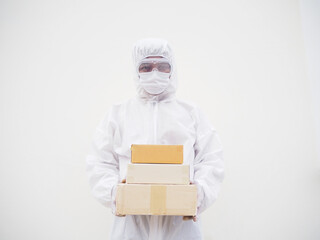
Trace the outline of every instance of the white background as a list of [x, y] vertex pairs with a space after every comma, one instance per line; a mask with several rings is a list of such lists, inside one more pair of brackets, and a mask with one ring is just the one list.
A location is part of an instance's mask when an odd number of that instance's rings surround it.
[[107, 239], [112, 223], [111, 213], [91, 197], [85, 170], [85, 157], [88, 152], [95, 127], [112, 104], [126, 99], [135, 95], [132, 71], [131, 49], [136, 40], [146, 37], [161, 37], [170, 41], [175, 51], [179, 82], [178, 97], [192, 101], [205, 111], [219, 133], [224, 145], [226, 166], [226, 176], [218, 201], [202, 215], [204, 240], [271, 240], [320, 240], [320, 167], [319, 147], [320, 117], [319, 48], [320, 10], [319, 1], [278, 0], [180, 1], [61, 1], [8, 1], [1, 0], [0, 5], [0, 201], [0, 240], [68, 240]]

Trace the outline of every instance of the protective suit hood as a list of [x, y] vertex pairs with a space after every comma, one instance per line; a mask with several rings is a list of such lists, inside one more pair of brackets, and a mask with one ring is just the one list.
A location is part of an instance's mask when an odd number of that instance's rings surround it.
[[[133, 52], [132, 57], [133, 55], [134, 71], [134, 79], [138, 96], [138, 98], [148, 101], [167, 101], [172, 99], [175, 97], [175, 93], [178, 85], [176, 75], [177, 75], [175, 62], [174, 61], [173, 52], [171, 47], [168, 41], [162, 39], [152, 38], [140, 39], [133, 47]], [[142, 86], [139, 77], [138, 67], [141, 61], [146, 58], [152, 56], [161, 56], [165, 58], [170, 62], [172, 70], [171, 72], [170, 81], [168, 86], [165, 91], [157, 95], [153, 95], [148, 93]]]

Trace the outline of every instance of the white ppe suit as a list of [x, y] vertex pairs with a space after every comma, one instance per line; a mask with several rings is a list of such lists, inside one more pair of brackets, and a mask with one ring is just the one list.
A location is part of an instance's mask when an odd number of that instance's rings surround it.
[[[86, 160], [90, 186], [94, 196], [105, 206], [111, 208], [115, 214], [115, 204], [116, 186], [121, 180], [126, 178], [127, 165], [131, 160], [130, 144], [153, 144], [180, 145], [184, 146], [183, 164], [190, 164], [190, 181], [198, 187], [198, 206], [197, 221], [183, 221], [181, 216], [160, 216], [128, 215], [124, 217], [115, 216], [111, 234], [111, 240], [145, 240], [149, 239], [156, 240], [195, 240], [202, 239], [200, 229], [199, 214], [207, 208], [216, 200], [221, 183], [224, 177], [224, 167], [222, 153], [222, 147], [217, 133], [200, 110], [192, 104], [176, 99], [175, 94], [177, 88], [176, 69], [171, 48], [167, 41], [159, 39], [144, 39], [137, 42], [133, 50], [133, 58], [135, 70], [135, 81], [138, 95], [136, 97], [113, 106], [100, 123], [95, 132], [92, 149]], [[169, 60], [172, 67], [169, 85], [163, 92], [157, 95], [151, 95], [141, 86], [137, 67], [141, 60], [149, 56], [161, 56]]]

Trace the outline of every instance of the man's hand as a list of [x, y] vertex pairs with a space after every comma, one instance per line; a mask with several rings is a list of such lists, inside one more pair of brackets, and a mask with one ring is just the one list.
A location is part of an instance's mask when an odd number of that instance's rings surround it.
[[115, 216], [120, 217], [125, 217], [126, 215], [115, 214]]
[[[116, 213], [115, 216], [120, 217], [125, 217], [127, 215], [121, 215]], [[122, 183], [126, 183], [126, 179], [124, 179], [120, 182]]]
[[185, 221], [190, 220], [192, 219], [195, 223], [197, 220], [196, 216], [183, 216], [183, 220]]
[[[185, 221], [192, 220], [195, 222], [197, 221], [197, 217], [195, 216], [183, 216], [183, 220]], [[195, 184], [191, 181], [190, 180], [190, 185], [193, 184]]]

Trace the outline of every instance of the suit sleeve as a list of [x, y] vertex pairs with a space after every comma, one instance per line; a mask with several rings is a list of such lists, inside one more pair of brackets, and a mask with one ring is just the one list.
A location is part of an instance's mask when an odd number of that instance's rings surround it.
[[217, 198], [220, 188], [222, 182], [224, 178], [224, 166], [222, 145], [219, 136], [214, 128], [207, 119], [206, 117], [200, 110], [196, 109], [195, 111], [196, 125], [197, 133], [196, 142], [194, 146], [195, 155], [194, 164], [194, 182], [197, 186], [198, 192], [198, 214], [202, 213], [206, 209], [213, 204], [213, 203]]
[[119, 182], [119, 162], [116, 154], [114, 151], [114, 137], [116, 133], [117, 129], [117, 124], [111, 111], [105, 116], [96, 129], [93, 139], [91, 150], [89, 154], [86, 159], [87, 172], [91, 189], [94, 197], [105, 206], [111, 208], [112, 212], [115, 213], [115, 203], [116, 187]]

